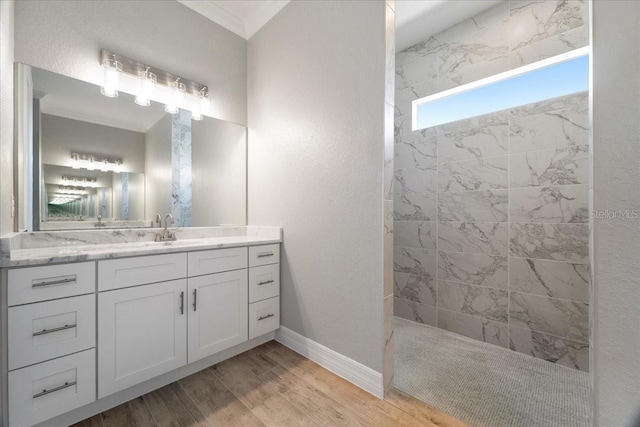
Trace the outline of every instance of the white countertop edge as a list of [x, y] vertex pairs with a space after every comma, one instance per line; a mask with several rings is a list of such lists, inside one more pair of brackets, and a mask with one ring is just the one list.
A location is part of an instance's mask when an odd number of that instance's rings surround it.
[[5, 253], [0, 260], [0, 268], [13, 267], [32, 266], [118, 258], [202, 250], [281, 243], [283, 238], [250, 236], [226, 236], [220, 237], [178, 240], [173, 242], [147, 242], [89, 245], [66, 247], [55, 247], [28, 249], [13, 249], [8, 257]]

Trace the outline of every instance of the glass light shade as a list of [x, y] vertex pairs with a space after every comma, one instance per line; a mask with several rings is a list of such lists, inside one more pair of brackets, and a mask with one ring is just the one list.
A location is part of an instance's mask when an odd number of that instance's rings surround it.
[[204, 93], [200, 101], [200, 109], [203, 114], [208, 112], [210, 107], [210, 98], [208, 93]]
[[140, 71], [139, 76], [138, 93], [135, 99], [135, 103], [142, 106], [149, 106], [151, 97], [152, 97], [156, 82], [158, 77], [147, 68], [145, 71]]
[[200, 105], [198, 105], [192, 110], [191, 115], [191, 119], [194, 120], [198, 121], [203, 120], [203, 117], [202, 112], [200, 108]]
[[182, 82], [176, 81], [170, 85], [173, 89], [173, 91], [170, 102], [166, 104], [165, 109], [166, 112], [172, 114], [176, 114], [183, 103], [185, 97], [186, 87]]
[[118, 91], [120, 74], [122, 71], [122, 64], [113, 58], [109, 58], [111, 59], [107, 59], [103, 62], [104, 76], [103, 86], [101, 88], [101, 93], [108, 97], [118, 97]]

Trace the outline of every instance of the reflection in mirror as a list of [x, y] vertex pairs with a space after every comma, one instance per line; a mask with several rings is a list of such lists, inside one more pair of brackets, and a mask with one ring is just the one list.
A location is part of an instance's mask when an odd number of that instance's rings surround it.
[[[156, 214], [172, 213], [178, 226], [246, 225], [246, 127], [207, 117], [200, 121], [193, 121], [189, 112], [182, 110], [173, 115], [165, 112], [163, 105], [153, 102], [147, 107], [136, 105], [133, 95], [120, 91], [117, 98], [102, 97], [98, 86], [19, 63], [17, 72], [19, 85], [18, 106], [18, 130], [18, 142], [24, 153], [31, 153], [18, 184], [20, 188], [31, 188], [31, 193], [21, 199], [32, 201], [21, 208], [22, 223], [34, 230], [45, 230], [104, 227], [153, 227]], [[25, 117], [33, 118], [25, 127]]]

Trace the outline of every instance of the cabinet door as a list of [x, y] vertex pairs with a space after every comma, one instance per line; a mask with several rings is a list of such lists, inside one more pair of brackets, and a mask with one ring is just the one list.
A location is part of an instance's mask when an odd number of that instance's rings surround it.
[[187, 310], [186, 279], [177, 280], [99, 293], [98, 300], [98, 398], [104, 397], [185, 365], [187, 344], [186, 340]]
[[189, 345], [188, 358], [189, 364], [193, 362], [246, 341], [248, 337], [248, 288], [247, 269], [197, 277], [188, 279], [189, 295], [189, 310], [188, 323]]

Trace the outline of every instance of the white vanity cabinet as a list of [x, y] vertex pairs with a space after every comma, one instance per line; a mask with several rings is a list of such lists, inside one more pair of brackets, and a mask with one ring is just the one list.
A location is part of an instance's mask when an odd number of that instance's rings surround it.
[[10, 427], [35, 425], [89, 404], [99, 407], [104, 398], [134, 387], [146, 387], [150, 380], [167, 378], [169, 382], [264, 342], [259, 339], [253, 344], [248, 341], [272, 332], [279, 327], [279, 244], [260, 245], [108, 259], [87, 262], [9, 269], [3, 280], [8, 288], [5, 302], [7, 321], [4, 331], [8, 342], [8, 349], [3, 349], [8, 361], [9, 371], [4, 383], [8, 390], [8, 414], [4, 418]]

